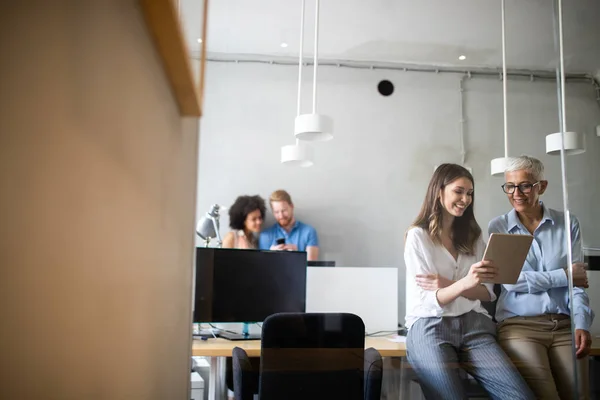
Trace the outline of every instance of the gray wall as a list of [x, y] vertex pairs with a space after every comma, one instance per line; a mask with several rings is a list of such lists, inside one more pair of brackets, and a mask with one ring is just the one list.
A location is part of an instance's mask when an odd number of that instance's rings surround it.
[[[280, 146], [294, 143], [293, 125], [296, 109], [297, 68], [293, 67], [251, 64], [229, 64], [212, 62], [207, 65], [206, 109], [201, 124], [202, 133], [199, 178], [198, 212], [203, 213], [213, 203], [230, 205], [237, 195], [258, 193], [265, 197], [274, 189], [285, 188], [290, 192], [296, 204], [298, 218], [315, 226], [319, 232], [322, 249], [321, 258], [336, 260], [340, 266], [395, 266], [399, 268], [399, 311], [401, 320], [404, 315], [404, 283], [403, 234], [417, 214], [434, 166], [443, 162], [460, 162], [459, 75], [322, 67], [319, 72], [319, 111], [334, 117], [335, 137], [333, 141], [315, 144], [316, 164], [308, 169], [293, 168], [280, 164]], [[476, 182], [476, 216], [485, 232], [490, 219], [509, 210], [510, 206], [500, 188], [503, 179], [490, 177], [490, 159], [503, 156], [502, 100], [501, 83], [497, 78], [474, 78], [466, 81], [466, 165], [472, 167]], [[508, 102], [509, 138], [510, 156], [525, 153], [538, 157], [545, 163], [550, 186], [544, 199], [550, 207], [562, 208], [560, 173], [560, 158], [545, 155], [545, 135], [558, 130], [556, 91], [554, 81], [510, 80]], [[600, 111], [594, 100], [594, 91], [590, 84], [574, 83], [567, 86], [567, 108], [569, 127], [587, 133], [588, 151], [583, 157], [569, 159], [569, 174], [597, 184], [600, 164], [600, 138], [596, 138], [592, 128], [600, 122]], [[600, 227], [593, 223], [596, 213], [589, 207], [579, 207], [582, 196], [572, 195], [572, 207], [581, 218], [586, 242], [600, 246]], [[391, 97], [382, 97], [376, 90], [377, 83], [384, 78], [392, 81], [397, 89]], [[310, 111], [310, 78], [307, 71], [303, 110]], [[223, 233], [227, 231], [227, 218], [223, 218]], [[581, 185], [573, 184], [573, 191], [581, 190]]]

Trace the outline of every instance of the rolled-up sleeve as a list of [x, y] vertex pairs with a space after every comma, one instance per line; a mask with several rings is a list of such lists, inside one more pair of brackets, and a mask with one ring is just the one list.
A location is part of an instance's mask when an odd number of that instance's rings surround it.
[[582, 240], [581, 235], [580, 225], [578, 219], [573, 215], [571, 215], [571, 230], [572, 252], [572, 259], [573, 263], [580, 263], [584, 262], [584, 256]]
[[[574, 318], [575, 329], [580, 329], [589, 331], [594, 319], [594, 313], [589, 304], [589, 296], [583, 288], [577, 287], [573, 287], [573, 305], [572, 309]], [[578, 219], [575, 216], [571, 216], [571, 229], [572, 251], [572, 259], [574, 263], [582, 262], [584, 261], [583, 250], [580, 228]]]
[[412, 229], [407, 232], [405, 246], [404, 257], [407, 273], [407, 280], [411, 280], [409, 284], [414, 285], [416, 293], [418, 293], [421, 305], [434, 311], [441, 314], [443, 310], [437, 299], [437, 292], [424, 290], [417, 285], [415, 279], [416, 275], [423, 274], [434, 274], [437, 272], [428, 265], [423, 243], [422, 233], [417, 229]]
[[490, 302], [494, 302], [497, 298], [497, 297], [494, 291], [494, 284], [492, 283], [486, 283], [482, 285], [484, 285], [488, 291], [490, 295]]
[[[549, 289], [563, 287], [567, 286], [568, 282], [567, 276], [564, 270], [543, 271], [541, 272], [535, 271], [522, 271], [519, 276], [516, 284], [507, 284], [503, 285], [507, 291], [533, 294], [543, 292], [547, 292]], [[524, 269], [526, 268], [527, 264], [526, 262]]]
[[577, 287], [573, 287], [573, 310], [575, 329], [580, 329], [584, 330], [589, 331], [592, 324], [595, 315], [593, 311], [589, 305], [589, 298], [587, 294], [584, 289]]
[[319, 246], [319, 242], [317, 232], [313, 227], [310, 227], [310, 228], [307, 235], [307, 241], [306, 246], [312, 246], [317, 247]]

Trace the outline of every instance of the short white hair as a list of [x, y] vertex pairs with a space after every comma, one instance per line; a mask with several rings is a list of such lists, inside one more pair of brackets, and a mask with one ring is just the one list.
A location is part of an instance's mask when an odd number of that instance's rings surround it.
[[536, 181], [544, 180], [544, 166], [542, 162], [536, 158], [524, 155], [517, 157], [511, 157], [508, 162], [506, 167], [505, 172], [512, 172], [522, 170], [526, 171], [533, 176]]

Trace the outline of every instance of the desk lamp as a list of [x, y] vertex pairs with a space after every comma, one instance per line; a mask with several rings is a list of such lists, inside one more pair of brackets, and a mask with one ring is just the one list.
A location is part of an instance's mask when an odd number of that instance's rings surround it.
[[205, 214], [198, 222], [196, 229], [197, 234], [205, 241], [206, 247], [209, 247], [210, 239], [217, 239], [217, 247], [221, 247], [222, 243], [221, 236], [219, 232], [219, 218], [220, 216], [219, 211], [221, 207], [217, 203], [211, 206], [210, 211]]

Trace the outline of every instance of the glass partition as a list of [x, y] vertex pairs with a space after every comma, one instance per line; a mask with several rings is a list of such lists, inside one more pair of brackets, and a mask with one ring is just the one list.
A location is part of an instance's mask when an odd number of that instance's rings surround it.
[[[600, 242], [600, 214], [597, 209], [597, 199], [600, 194], [600, 176], [595, 172], [600, 166], [600, 139], [598, 132], [600, 121], [600, 94], [597, 70], [600, 60], [587, 57], [591, 53], [600, 54], [600, 44], [588, 43], [584, 38], [600, 34], [599, 25], [587, 23], [588, 18], [573, 1], [563, 1], [561, 10], [557, 1], [554, 5], [555, 13], [563, 12], [555, 15], [555, 38], [560, 45], [562, 27], [563, 51], [563, 64], [566, 76], [563, 97], [559, 89], [559, 105], [565, 113], [558, 132], [565, 132], [561, 142], [561, 151], [554, 157], [560, 159], [564, 180], [563, 195], [568, 204], [566, 208], [571, 218], [572, 260], [572, 284], [569, 289], [573, 344], [572, 356], [577, 366], [574, 372], [578, 398], [596, 398], [600, 392], [600, 388], [593, 378], [599, 371], [597, 357], [589, 354], [595, 354], [594, 345], [599, 344], [600, 330], [593, 316], [600, 308], [600, 298], [596, 294], [600, 279], [598, 261]], [[585, 76], [573, 77], [574, 66], [586, 64]], [[600, 9], [595, 3], [591, 9], [598, 13]], [[563, 20], [561, 26], [558, 22], [561, 15]]]
[[[532, 1], [456, 2], [435, 1], [435, 14], [423, 2], [347, 1], [335, 0], [322, 2], [318, 13], [314, 1], [254, 3], [234, 0], [211, 3], [205, 113], [202, 119], [198, 195], [198, 219], [218, 206], [221, 238], [237, 234], [244, 245], [253, 243], [244, 224], [249, 213], [236, 213], [239, 196], [259, 196], [265, 201], [260, 230], [275, 229], [264, 245], [254, 244], [266, 250], [294, 242], [292, 231], [297, 221], [312, 227], [317, 236], [302, 235], [305, 247], [318, 247], [317, 260], [335, 263], [335, 267], [308, 267], [307, 293], [312, 293], [310, 268], [338, 268], [351, 274], [353, 269], [389, 268], [397, 272], [376, 290], [365, 283], [346, 289], [367, 302], [373, 312], [362, 314], [368, 341], [383, 335], [383, 343], [395, 343], [403, 357], [411, 343], [405, 329], [420, 318], [458, 315], [452, 307], [459, 303], [460, 315], [476, 312], [484, 315], [502, 352], [482, 357], [481, 365], [497, 374], [503, 371], [515, 379], [503, 386], [522, 390], [521, 395], [496, 396], [522, 398], [535, 385], [545, 394], [565, 396], [586, 371], [575, 374], [571, 321], [576, 327], [579, 315], [573, 315], [569, 278], [581, 256], [572, 252], [567, 238], [577, 239], [565, 218], [572, 213], [580, 228], [583, 253], [592, 269], [592, 258], [600, 246], [599, 214], [595, 209], [599, 193], [600, 141], [594, 130], [600, 123], [597, 84], [591, 77], [600, 64], [598, 53], [597, 2], [563, 2], [564, 88], [557, 89], [558, 31], [553, 3]], [[457, 164], [473, 175], [475, 197], [474, 216], [482, 232], [473, 260], [458, 272], [437, 270], [440, 258], [418, 263], [418, 258], [406, 257], [411, 238], [407, 233], [418, 219], [433, 172], [444, 163]], [[491, 233], [525, 234], [535, 236], [518, 281], [492, 285], [493, 294], [465, 291], [441, 307], [435, 285], [451, 285], [462, 280], [481, 258]], [[530, 375], [532, 360], [518, 358], [530, 348], [515, 348], [511, 342], [528, 343], [537, 333], [529, 328], [539, 323], [547, 328], [544, 334], [554, 335], [554, 323], [563, 335], [567, 356], [549, 361], [550, 347], [544, 343], [546, 374], [534, 384]], [[398, 360], [385, 360], [384, 391], [389, 399], [401, 392], [404, 399], [423, 389], [416, 381], [417, 363], [403, 360], [401, 375], [393, 368]], [[546, 135], [563, 131], [562, 120], [569, 130], [585, 133], [586, 153], [568, 156], [561, 165], [560, 142], [557, 155], [546, 153]], [[295, 134], [305, 128], [296, 117], [304, 115], [326, 115], [333, 119], [333, 140], [308, 142]], [[491, 159], [530, 156], [511, 166], [513, 175], [491, 176]], [[312, 167], [304, 168], [283, 163], [281, 159], [307, 155], [312, 151]], [[198, 33], [188, 33], [192, 54], [202, 54]], [[329, 311], [354, 311], [353, 304], [330, 303]], [[478, 393], [494, 390], [479, 376]], [[448, 263], [458, 249], [447, 252], [433, 239]], [[283, 148], [296, 145], [309, 146], [284, 155]], [[337, 290], [336, 281], [327, 286], [320, 281], [319, 290]], [[417, 275], [428, 275], [433, 282], [417, 284]], [[431, 207], [443, 214], [438, 195]], [[575, 292], [583, 274], [575, 268]], [[565, 367], [555, 376], [549, 364]], [[182, 4], [195, 17], [200, 9]], [[567, 197], [563, 189], [563, 166], [566, 170]], [[595, 271], [587, 271], [588, 283], [591, 288]], [[533, 171], [531, 158], [545, 167]], [[501, 40], [504, 3], [505, 41]], [[592, 308], [598, 299], [588, 290]], [[475, 327], [472, 321], [463, 326], [467, 332]], [[315, 73], [315, 42], [318, 46], [317, 68]], [[293, 220], [290, 230], [277, 230]], [[313, 118], [315, 134], [321, 119]], [[457, 209], [469, 208], [460, 199]], [[503, 75], [503, 57], [506, 61], [506, 79]], [[414, 264], [425, 268], [417, 274]]]
[[[175, 0], [181, 23], [184, 37], [187, 44], [194, 76], [196, 81], [198, 90], [201, 94], [200, 98], [202, 103], [203, 98], [204, 78], [204, 73], [207, 39], [207, 13], [209, 4], [209, 0]], [[201, 110], [203, 109], [201, 103]]]

